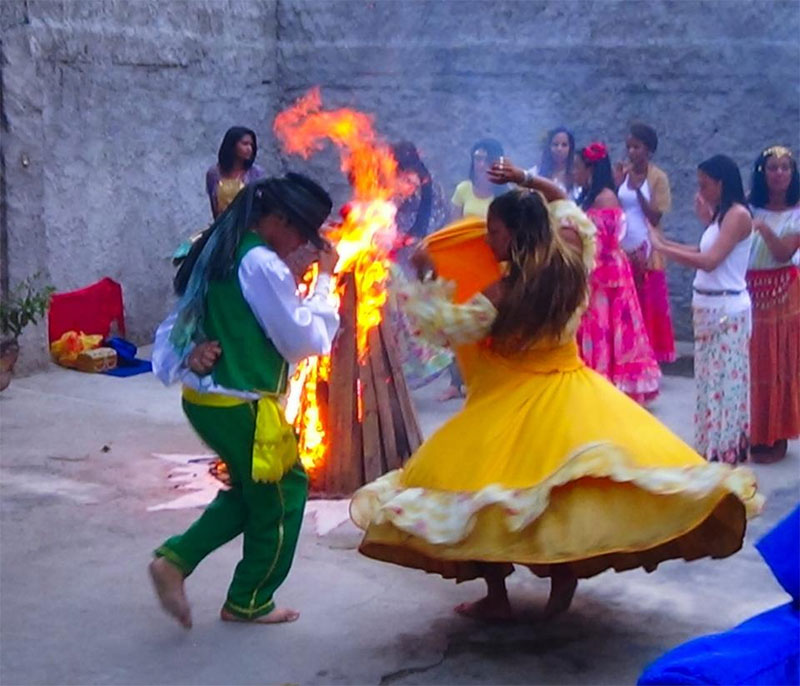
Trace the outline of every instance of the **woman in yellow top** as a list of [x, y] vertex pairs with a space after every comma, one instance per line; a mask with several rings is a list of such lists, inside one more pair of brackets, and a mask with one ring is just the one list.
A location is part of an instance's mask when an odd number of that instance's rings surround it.
[[[255, 161], [258, 149], [255, 131], [245, 127], [233, 126], [226, 131], [218, 151], [218, 162], [210, 167], [206, 173], [206, 190], [209, 200], [213, 219], [217, 219], [232, 202], [244, 186], [265, 177], [265, 171]], [[172, 256], [173, 265], [179, 266], [186, 257], [195, 242], [208, 236], [208, 228], [194, 234], [182, 242]]]
[[246, 127], [234, 126], [227, 130], [220, 145], [217, 164], [211, 166], [206, 173], [206, 191], [210, 202], [212, 214], [215, 219], [224, 211], [244, 186], [264, 177], [266, 172], [255, 162], [257, 154], [257, 139], [254, 131]]
[[569, 607], [578, 580], [612, 568], [620, 571], [641, 566], [651, 572], [663, 559], [729, 556], [741, 547], [747, 514], [759, 510], [760, 500], [751, 471], [708, 462], [633, 401], [580, 361], [574, 335], [587, 297], [587, 285], [594, 252], [594, 224], [553, 183], [537, 178], [532, 185], [547, 196], [521, 189], [505, 193], [490, 204], [487, 231], [480, 221], [466, 221], [427, 237], [427, 257], [417, 260], [426, 275], [436, 269], [440, 278], [406, 285], [402, 297], [407, 311], [433, 341], [455, 345], [467, 386], [466, 406], [422, 445], [404, 468], [389, 473], [359, 490], [352, 499], [351, 518], [366, 532], [359, 551], [372, 558], [437, 573], [461, 581], [483, 577], [489, 589], [486, 598], [456, 607], [461, 614], [484, 619], [506, 619], [512, 615], [504, 581], [515, 563], [528, 566], [536, 575], [551, 578], [552, 590], [546, 611], [549, 616]]
[[[452, 207], [451, 214], [453, 219], [474, 216], [485, 220], [491, 201], [503, 192], [504, 188], [492, 183], [489, 178], [489, 172], [494, 164], [502, 161], [504, 153], [502, 144], [494, 139], [481, 139], [474, 144], [471, 151], [469, 177], [457, 185], [451, 200]], [[448, 368], [451, 383], [437, 398], [441, 401], [463, 397], [463, 381], [458, 365], [454, 361]]]
[[502, 143], [494, 139], [481, 139], [474, 144], [471, 151], [470, 162], [469, 178], [458, 184], [451, 199], [452, 207], [452, 217], [457, 218], [469, 216], [474, 216], [485, 219], [487, 215], [489, 206], [493, 199], [502, 193], [504, 189], [492, 183], [489, 178], [488, 174], [493, 165], [500, 161], [504, 155]]

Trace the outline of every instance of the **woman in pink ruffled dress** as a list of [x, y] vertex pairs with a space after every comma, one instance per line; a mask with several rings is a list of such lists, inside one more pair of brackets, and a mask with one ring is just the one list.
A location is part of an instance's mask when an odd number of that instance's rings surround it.
[[661, 373], [649, 340], [637, 294], [630, 264], [620, 244], [625, 231], [625, 216], [618, 201], [608, 153], [604, 144], [596, 142], [579, 151], [574, 167], [575, 181], [583, 188], [579, 202], [597, 228], [597, 252], [595, 268], [590, 277], [590, 301], [578, 331], [578, 342], [582, 357], [589, 366], [605, 376], [619, 389], [638, 402], [644, 404], [652, 400], [658, 395]]

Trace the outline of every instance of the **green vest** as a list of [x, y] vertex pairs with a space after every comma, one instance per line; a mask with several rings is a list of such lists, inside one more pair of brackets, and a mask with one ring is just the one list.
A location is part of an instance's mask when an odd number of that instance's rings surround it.
[[248, 231], [243, 238], [237, 251], [235, 267], [230, 279], [209, 282], [206, 300], [205, 331], [209, 339], [219, 341], [222, 352], [212, 371], [213, 382], [226, 388], [270, 394], [281, 394], [286, 390], [288, 365], [261, 327], [243, 295], [238, 276], [238, 270], [242, 259], [252, 249], [265, 244], [255, 233]]

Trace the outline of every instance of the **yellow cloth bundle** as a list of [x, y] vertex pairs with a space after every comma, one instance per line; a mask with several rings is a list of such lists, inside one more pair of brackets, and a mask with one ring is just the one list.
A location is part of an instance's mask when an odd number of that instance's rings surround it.
[[104, 338], [100, 335], [87, 335], [82, 332], [72, 331], [67, 331], [57, 340], [52, 342], [50, 346], [50, 352], [55, 362], [63, 366], [70, 367], [75, 367], [78, 355], [84, 352], [97, 348]]

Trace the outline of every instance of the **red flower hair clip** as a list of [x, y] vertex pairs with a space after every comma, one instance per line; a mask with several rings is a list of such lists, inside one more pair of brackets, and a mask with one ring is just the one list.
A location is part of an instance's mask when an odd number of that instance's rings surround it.
[[584, 148], [583, 155], [584, 159], [588, 162], [596, 163], [597, 162], [608, 157], [608, 152], [606, 146], [601, 142], [593, 142]]

